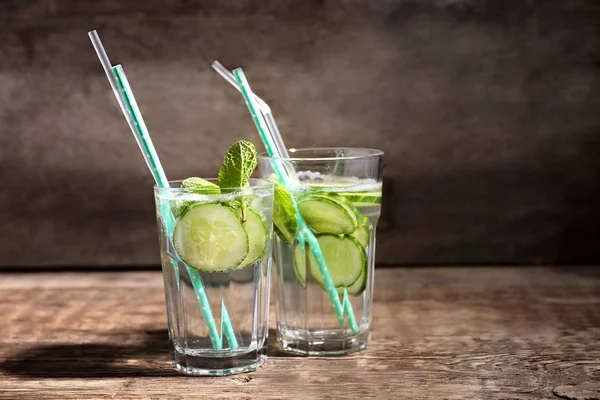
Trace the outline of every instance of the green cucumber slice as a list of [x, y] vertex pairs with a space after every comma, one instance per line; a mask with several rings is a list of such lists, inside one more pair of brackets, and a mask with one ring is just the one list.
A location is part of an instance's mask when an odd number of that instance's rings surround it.
[[264, 219], [256, 212], [248, 208], [247, 213], [247, 219], [242, 224], [248, 236], [249, 246], [249, 250], [247, 255], [244, 260], [240, 264], [240, 268], [247, 267], [263, 257], [267, 246], [268, 230]]
[[381, 206], [381, 204], [379, 203], [368, 203], [356, 202], [352, 202], [353, 206], [357, 208], [361, 208], [374, 207]]
[[176, 218], [180, 218], [191, 209], [199, 205], [204, 204], [214, 204], [210, 202], [212, 201], [206, 200], [208, 201], [177, 201], [176, 206], [175, 212], [175, 216]]
[[[357, 240], [350, 236], [340, 236], [328, 234], [317, 235], [317, 239], [331, 278], [335, 287], [351, 287], [359, 278], [361, 274], [366, 267], [367, 259], [367, 255], [364, 249]], [[314, 279], [324, 288], [324, 283], [318, 265], [311, 252], [309, 252], [309, 264], [311, 273]]]
[[353, 203], [360, 203], [377, 204], [381, 203], [382, 194], [380, 190], [375, 192], [335, 192], [339, 195], [343, 197]]
[[296, 277], [302, 285], [304, 287], [306, 287], [306, 253], [309, 249], [305, 246], [301, 246], [297, 243], [294, 249], [293, 265], [294, 267], [294, 272]]
[[352, 182], [343, 182], [335, 181], [333, 182], [310, 182], [305, 186], [308, 186], [308, 190], [315, 191], [331, 191], [336, 189], [348, 187], [351, 187], [356, 184]]
[[174, 246], [181, 259], [194, 268], [203, 272], [223, 272], [237, 269], [240, 264], [246, 257], [249, 251], [249, 239], [240, 219], [235, 211], [228, 207], [218, 204], [209, 203], [198, 205], [190, 209], [180, 218], [175, 227], [173, 235]]
[[355, 210], [355, 214], [356, 214], [359, 225], [368, 225], [370, 221], [369, 220], [364, 214], [357, 210]]
[[273, 220], [273, 230], [279, 239], [283, 241], [284, 243], [288, 244], [292, 244], [294, 239], [294, 235], [289, 230], [285, 229], [280, 229], [278, 225]]
[[367, 246], [369, 242], [370, 230], [370, 226], [369, 219], [364, 214], [357, 210], [355, 212], [359, 225], [356, 230], [351, 234], [363, 247]]
[[358, 226], [356, 211], [353, 206], [347, 204], [343, 199], [338, 196], [330, 194], [329, 195], [311, 194], [303, 198], [298, 204], [298, 209], [308, 225], [314, 230], [319, 233], [346, 234], [350, 234], [354, 232]]
[[359, 225], [357, 229], [352, 233], [352, 236], [364, 247], [366, 247], [369, 243], [369, 229], [368, 225]]
[[[363, 269], [358, 279], [349, 287], [347, 289], [348, 294], [356, 296], [360, 295], [366, 288], [367, 279], [368, 275], [368, 266], [366, 262]], [[339, 294], [343, 294], [344, 290], [344, 286], [336, 287]]]

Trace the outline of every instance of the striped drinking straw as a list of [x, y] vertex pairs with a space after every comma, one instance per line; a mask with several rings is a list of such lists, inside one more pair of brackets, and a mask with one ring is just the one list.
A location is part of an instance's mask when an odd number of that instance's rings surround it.
[[[308, 242], [310, 250], [314, 258], [317, 262], [325, 287], [334, 310], [337, 316], [340, 327], [344, 328], [344, 314], [348, 315], [348, 322], [353, 333], [358, 333], [359, 329], [354, 314], [353, 309], [346, 288], [344, 288], [343, 305], [340, 301], [338, 293], [330, 275], [318, 242], [315, 236], [311, 230], [307, 225], [299, 211], [295, 200], [292, 196], [296, 210], [296, 216], [298, 223], [298, 230], [297, 235], [300, 242]], [[278, 152], [274, 140], [270, 135], [264, 120], [258, 112], [255, 96], [250, 87], [241, 68], [238, 68], [233, 71], [234, 76], [242, 94], [258, 132], [270, 157], [278, 156]], [[288, 190], [292, 189], [292, 185], [285, 171], [278, 162], [272, 163], [274, 171], [278, 178]]]
[[[169, 188], [169, 184], [157, 154], [122, 67], [119, 65], [112, 67], [96, 30], [88, 33], [123, 113], [137, 142], [157, 185], [162, 188]], [[217, 329], [203, 283], [199, 272], [190, 266], [184, 263], [196, 294], [206, 324], [208, 329], [209, 337], [214, 348], [218, 350], [222, 350], [222, 333], [224, 332], [228, 340], [229, 347], [233, 349], [238, 347], [237, 340], [223, 300], [221, 305], [222, 311], [221, 335]], [[164, 202], [160, 207], [160, 212], [168, 237], [172, 238], [175, 222], [171, 209]], [[179, 285], [178, 261], [172, 260]]]

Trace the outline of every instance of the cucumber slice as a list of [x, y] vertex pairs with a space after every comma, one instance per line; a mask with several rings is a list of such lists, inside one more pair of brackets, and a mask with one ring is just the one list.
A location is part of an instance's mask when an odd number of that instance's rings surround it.
[[352, 203], [356, 208], [360, 208], [375, 207], [381, 206], [381, 204], [379, 203], [367, 203], [356, 202]]
[[379, 191], [377, 192], [335, 192], [339, 195], [345, 198], [351, 202], [354, 203], [381, 204], [382, 193]]
[[276, 224], [274, 219], [273, 224], [273, 230], [275, 233], [284, 243], [289, 244], [293, 243], [294, 237], [290, 230], [286, 229], [280, 229], [278, 225]]
[[356, 183], [348, 182], [328, 182], [330, 183], [324, 182], [311, 182], [307, 185], [309, 190], [316, 192], [329, 192], [341, 188], [352, 187]]
[[366, 247], [369, 243], [369, 229], [368, 225], [359, 225], [359, 226], [352, 234], [353, 237], [364, 247]]
[[[366, 267], [367, 261], [367, 256], [364, 249], [357, 240], [350, 236], [341, 236], [326, 234], [316, 236], [333, 283], [337, 287], [351, 287], [359, 278], [361, 274]], [[309, 251], [309, 260], [310, 270], [313, 277], [320, 285], [324, 287], [323, 278], [321, 275], [318, 265], [312, 254]]]
[[[365, 262], [364, 268], [359, 277], [350, 287], [347, 287], [348, 294], [356, 296], [360, 295], [366, 288], [367, 279], [368, 275], [368, 266]], [[344, 290], [343, 286], [339, 287], [336, 287], [338, 294], [343, 294]]]
[[181, 218], [186, 212], [195, 207], [202, 204], [207, 204], [211, 202], [209, 201], [178, 201], [176, 206], [175, 213], [175, 217], [177, 218]]
[[294, 251], [294, 256], [293, 260], [294, 272], [298, 280], [299, 280], [303, 287], [306, 287], [306, 253], [308, 250], [307, 246], [303, 247], [298, 244], [296, 244]]
[[298, 208], [301, 214], [309, 226], [318, 233], [347, 234], [353, 233], [358, 226], [358, 221], [354, 207], [338, 196], [334, 195], [311, 194], [301, 199], [298, 204]]
[[209, 203], [198, 205], [188, 210], [178, 221], [173, 234], [174, 247], [181, 259], [194, 268], [203, 272], [223, 272], [237, 269], [240, 264], [246, 257], [249, 251], [249, 239], [240, 219], [234, 210], [228, 207], [218, 204]]
[[249, 250], [247, 255], [244, 260], [240, 264], [240, 268], [246, 267], [254, 263], [264, 256], [267, 245], [268, 231], [264, 219], [256, 212], [248, 208], [247, 213], [247, 219], [242, 224], [248, 236], [249, 246]]

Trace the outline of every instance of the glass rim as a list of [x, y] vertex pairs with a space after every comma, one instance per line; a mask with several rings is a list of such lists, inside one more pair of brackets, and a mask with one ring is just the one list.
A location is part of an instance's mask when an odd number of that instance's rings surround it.
[[263, 152], [259, 154], [259, 158], [269, 160], [292, 161], [323, 161], [346, 160], [366, 159], [371, 158], [380, 157], [384, 155], [383, 151], [378, 149], [354, 147], [314, 147], [312, 148], [294, 148], [288, 149], [289, 153], [312, 151], [323, 151], [342, 150], [363, 151], [365, 154], [337, 157], [295, 157], [291, 156], [286, 158], [284, 157], [275, 157], [269, 156], [267, 152]]
[[[248, 190], [248, 188], [255, 190], [269, 189], [274, 187], [274, 182], [265, 179], [259, 178], [249, 178], [249, 182], [255, 183], [257, 184], [244, 187], [236, 187], [228, 188], [228, 190], [242, 192]], [[156, 183], [153, 187], [155, 191], [182, 192], [188, 193], [188, 189], [181, 187], [182, 180], [172, 180], [168, 182], [171, 187], [162, 187], [157, 184]], [[199, 189], [194, 189], [194, 193], [198, 194], [202, 194], [203, 191], [210, 191], [215, 189], [213, 188], [197, 188]], [[212, 183], [218, 183], [218, 178], [201, 178]]]

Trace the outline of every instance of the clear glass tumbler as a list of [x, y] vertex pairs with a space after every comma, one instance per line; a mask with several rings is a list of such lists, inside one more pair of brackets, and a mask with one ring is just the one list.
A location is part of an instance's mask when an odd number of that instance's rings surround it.
[[[261, 177], [277, 181], [276, 171], [296, 171], [290, 190], [307, 229], [314, 234], [328, 269], [332, 284], [328, 284], [316, 261], [321, 255], [314, 256], [309, 240], [302, 240], [302, 223], [293, 228], [285, 212], [274, 205], [274, 286], [276, 302], [277, 339], [284, 351], [310, 355], [343, 355], [366, 348], [369, 338], [373, 293], [376, 235], [376, 227], [381, 208], [382, 186], [382, 151], [371, 149], [336, 148], [290, 149], [290, 159], [270, 158], [264, 154], [258, 159]], [[339, 301], [337, 307], [333, 298], [337, 290]], [[281, 188], [276, 186], [276, 199]], [[335, 290], [327, 290], [328, 286], [335, 286]], [[278, 162], [284, 168], [275, 168]], [[338, 310], [341, 303], [343, 314]]]
[[[181, 187], [181, 182], [170, 182], [171, 188], [154, 187], [167, 311], [172, 363], [177, 370], [188, 375], [228, 375], [255, 370], [266, 361], [266, 341], [268, 333], [269, 290], [270, 286], [273, 186], [273, 182], [251, 179], [249, 187], [228, 190], [224, 195], [214, 188], [195, 188], [191, 190]], [[238, 201], [243, 198], [247, 207], [243, 218]]]

